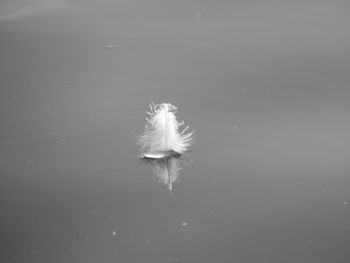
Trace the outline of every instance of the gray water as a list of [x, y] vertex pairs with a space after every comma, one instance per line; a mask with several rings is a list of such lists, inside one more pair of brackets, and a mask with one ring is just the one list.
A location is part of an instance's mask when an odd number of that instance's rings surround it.
[[[63, 1], [1, 1], [0, 8], [0, 154], [0, 211], [0, 262], [145, 262], [182, 262], [341, 263], [350, 262], [350, 103], [350, 5], [343, 1], [198, 1], [143, 0]], [[196, 131], [195, 142], [189, 151], [171, 191], [154, 176], [151, 165], [140, 162], [135, 136], [143, 131], [145, 112], [152, 101], [156, 103], [171, 102], [179, 108], [178, 117]]]

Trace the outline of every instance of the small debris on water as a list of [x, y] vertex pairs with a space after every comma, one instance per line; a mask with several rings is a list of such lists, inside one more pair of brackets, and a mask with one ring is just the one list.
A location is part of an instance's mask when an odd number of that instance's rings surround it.
[[346, 201], [341, 202], [342, 205], [348, 205], [348, 202]]
[[107, 49], [113, 49], [117, 47], [117, 45], [115, 44], [108, 44], [104, 45], [104, 48]]
[[234, 127], [231, 129], [236, 130], [239, 128], [237, 126], [232, 126]]
[[182, 222], [181, 226], [186, 227], [188, 226], [188, 223], [186, 222]]
[[116, 236], [117, 234], [118, 233], [114, 230], [115, 231], [112, 231], [113, 236]]

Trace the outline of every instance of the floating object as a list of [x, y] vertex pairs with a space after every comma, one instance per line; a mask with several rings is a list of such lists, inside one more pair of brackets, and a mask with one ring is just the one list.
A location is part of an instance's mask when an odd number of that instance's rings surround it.
[[145, 159], [152, 159], [157, 160], [171, 158], [178, 158], [182, 155], [174, 151], [165, 151], [163, 152], [157, 152], [143, 153], [142, 156]]
[[113, 44], [108, 44], [104, 45], [104, 48], [107, 49], [113, 49], [117, 47], [117, 45]]
[[185, 122], [178, 122], [175, 114], [176, 114], [177, 109], [174, 105], [167, 103], [156, 104], [152, 103], [150, 106], [150, 112], [146, 112], [149, 116], [146, 120], [145, 131], [137, 137], [137, 144], [140, 145], [142, 152], [142, 161], [147, 164], [151, 165], [154, 174], [158, 180], [166, 185], [171, 193], [173, 188], [173, 184], [177, 179], [182, 168], [181, 164], [183, 161], [182, 157], [185, 152], [192, 143], [192, 138], [193, 132], [186, 133], [188, 126], [184, 127], [181, 131], [179, 129]]
[[166, 154], [162, 153], [143, 153], [143, 157], [147, 159], [160, 159], [168, 157]]
[[137, 143], [141, 146], [143, 158], [150, 159], [162, 159], [172, 157], [178, 157], [187, 150], [192, 143], [192, 138], [193, 132], [186, 133], [188, 126], [184, 127], [181, 132], [179, 129], [184, 123], [184, 121], [178, 122], [175, 115], [177, 110], [175, 106], [169, 103], [164, 103], [158, 104], [150, 103], [150, 112], [146, 112], [149, 116], [146, 120], [145, 130], [137, 139]]

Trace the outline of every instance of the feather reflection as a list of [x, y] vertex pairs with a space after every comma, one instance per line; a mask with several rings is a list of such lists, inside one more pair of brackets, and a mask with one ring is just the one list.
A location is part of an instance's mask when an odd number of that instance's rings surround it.
[[167, 186], [170, 191], [172, 191], [174, 181], [175, 182], [176, 182], [179, 176], [179, 172], [181, 171], [183, 167], [182, 165], [183, 161], [180, 157], [176, 156], [170, 156], [170, 157], [159, 159], [153, 159], [143, 158], [143, 161], [148, 164], [152, 167], [152, 171], [154, 175], [160, 183], [162, 183]]

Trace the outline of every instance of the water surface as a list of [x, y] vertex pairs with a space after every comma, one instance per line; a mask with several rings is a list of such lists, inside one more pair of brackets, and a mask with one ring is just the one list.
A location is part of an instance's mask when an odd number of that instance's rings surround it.
[[[349, 5], [341, 1], [150, 1], [51, 1], [16, 1], [0, 3], [0, 101], [1, 181], [0, 185], [2, 262], [292, 262], [350, 262], [349, 134], [350, 92], [350, 26]], [[152, 102], [172, 102], [179, 108], [178, 117], [196, 130], [195, 143], [189, 152], [191, 166], [184, 163], [171, 192], [152, 175], [152, 167], [139, 162], [135, 136], [143, 131], [145, 112]]]

